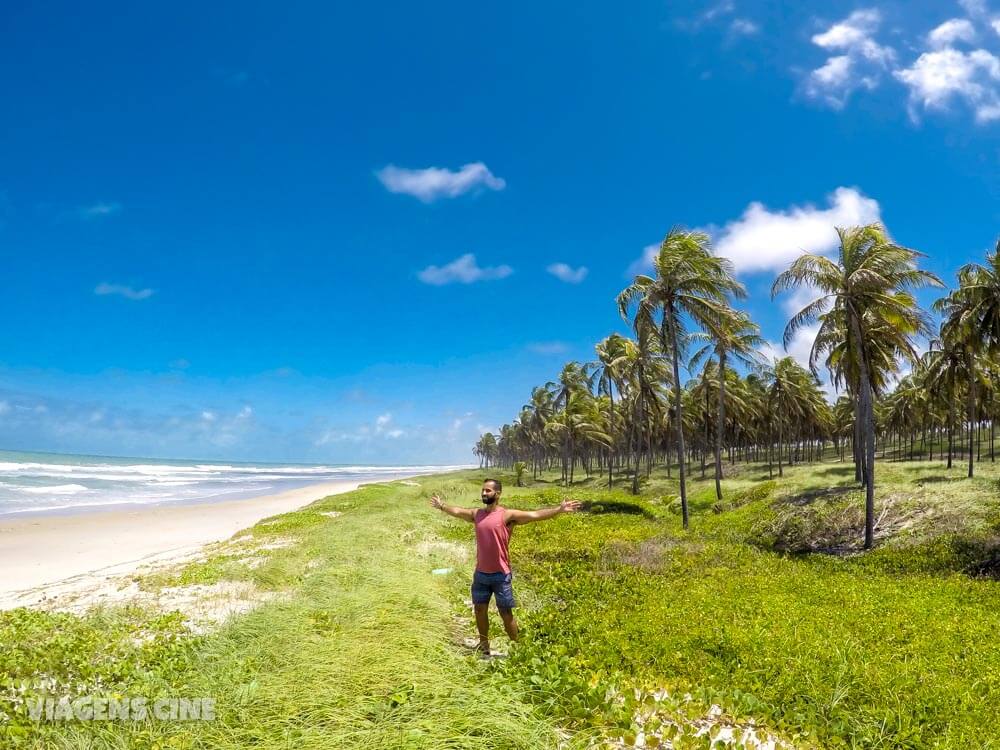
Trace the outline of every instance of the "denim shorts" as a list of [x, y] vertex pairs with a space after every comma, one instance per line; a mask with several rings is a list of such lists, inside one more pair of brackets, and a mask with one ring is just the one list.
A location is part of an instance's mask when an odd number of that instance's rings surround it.
[[512, 574], [502, 572], [486, 573], [475, 570], [471, 590], [473, 604], [488, 604], [491, 596], [495, 595], [497, 607], [501, 609], [513, 609], [516, 605], [512, 589]]

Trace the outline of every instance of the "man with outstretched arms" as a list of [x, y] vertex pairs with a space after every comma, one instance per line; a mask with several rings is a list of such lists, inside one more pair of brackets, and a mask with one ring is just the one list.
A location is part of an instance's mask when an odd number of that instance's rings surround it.
[[531, 511], [509, 509], [499, 505], [502, 486], [500, 480], [488, 479], [482, 484], [481, 499], [484, 507], [480, 509], [461, 508], [444, 504], [438, 495], [432, 495], [430, 505], [451, 515], [474, 523], [475, 527], [477, 556], [471, 591], [479, 637], [478, 650], [485, 655], [490, 654], [488, 608], [490, 598], [495, 595], [497, 608], [506, 631], [512, 642], [518, 639], [518, 627], [513, 612], [515, 604], [512, 588], [512, 575], [509, 560], [509, 542], [513, 526], [552, 518], [562, 513], [577, 511], [581, 502], [574, 500], [565, 500], [558, 506]]

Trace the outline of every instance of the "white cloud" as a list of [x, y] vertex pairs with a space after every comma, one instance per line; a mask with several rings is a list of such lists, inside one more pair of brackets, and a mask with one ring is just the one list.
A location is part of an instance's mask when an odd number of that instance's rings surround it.
[[[765, 357], [768, 364], [772, 364], [774, 360], [790, 356], [799, 364], [808, 370], [811, 349], [819, 329], [819, 324], [800, 328], [790, 341], [787, 349], [781, 344], [767, 341], [760, 351]], [[837, 400], [838, 392], [829, 379], [829, 374], [823, 367], [823, 361], [817, 363], [821, 389], [825, 394], [827, 399], [831, 404]]]
[[710, 22], [721, 16], [734, 12], [735, 6], [733, 0], [723, 0], [712, 6], [703, 13], [700, 17], [701, 22]]
[[751, 203], [740, 218], [730, 222], [712, 234], [716, 236], [715, 247], [717, 254], [727, 257], [733, 262], [738, 273], [771, 270], [782, 270], [802, 252], [828, 253], [838, 247], [838, 238], [834, 227], [859, 225], [880, 221], [880, 208], [877, 201], [867, 197], [856, 188], [838, 187], [828, 198], [828, 207], [822, 208], [811, 205], [792, 206], [785, 210], [771, 211], [759, 202]]
[[767, 341], [762, 348], [761, 352], [769, 362], [786, 356], [790, 356], [803, 367], [809, 369], [809, 357], [812, 346], [819, 329], [819, 324], [801, 327], [789, 342], [787, 349], [780, 343]]
[[630, 278], [640, 274], [648, 274], [653, 268], [653, 262], [656, 255], [660, 248], [660, 243], [645, 246], [640, 256], [632, 262], [626, 270], [625, 276]]
[[825, 31], [814, 35], [810, 41], [826, 51], [838, 53], [830, 56], [823, 65], [812, 71], [806, 80], [804, 89], [807, 96], [820, 100], [837, 109], [842, 108], [852, 92], [860, 88], [874, 89], [878, 84], [882, 73], [895, 61], [896, 53], [892, 47], [879, 44], [873, 36], [881, 24], [881, 14], [876, 8], [856, 10], [845, 19], [834, 24]]
[[784, 311], [790, 316], [794, 315], [811, 303], [819, 298], [820, 294], [818, 290], [810, 285], [804, 285], [798, 287], [783, 297], [781, 304]]
[[872, 36], [878, 29], [881, 23], [881, 13], [876, 9], [864, 9], [853, 12], [847, 19], [831, 26], [826, 32], [812, 36], [813, 43], [827, 50], [842, 50], [870, 61], [885, 64], [895, 59], [895, 51], [891, 47], [878, 44]]
[[204, 421], [209, 422], [213, 422], [217, 420], [217, 416], [214, 412], [207, 410], [201, 412], [201, 417]]
[[691, 18], [678, 18], [675, 23], [678, 27], [689, 32], [696, 32], [705, 26], [721, 19], [731, 14], [735, 11], [735, 3], [731, 0], [723, 0], [710, 6], [703, 12], [698, 15]]
[[397, 439], [405, 435], [405, 431], [397, 427], [391, 426], [392, 418], [392, 414], [388, 412], [377, 417], [375, 421], [375, 434], [379, 435], [383, 435], [387, 438], [393, 439]]
[[807, 93], [814, 98], [822, 99], [831, 106], [839, 109], [847, 102], [845, 93], [857, 87], [851, 85], [852, 62], [850, 57], [845, 54], [828, 58], [825, 64], [811, 73], [807, 86]]
[[987, 15], [987, 8], [985, 0], [959, 0], [959, 4], [970, 16], [978, 18]]
[[429, 266], [418, 273], [418, 277], [422, 282], [433, 285], [443, 285], [456, 282], [466, 284], [479, 281], [503, 279], [512, 274], [513, 270], [510, 266], [504, 265], [493, 267], [478, 267], [474, 254], [469, 253], [461, 256], [447, 265], [439, 267], [433, 265]]
[[332, 442], [369, 443], [375, 438], [379, 436], [386, 439], [398, 439], [406, 435], [406, 431], [392, 425], [393, 417], [389, 411], [376, 417], [374, 421], [374, 429], [368, 424], [361, 425], [352, 431], [337, 429], [327, 430], [316, 439], [313, 444], [318, 447]]
[[971, 42], [975, 39], [976, 34], [972, 23], [967, 19], [956, 18], [945, 21], [930, 32], [927, 37], [928, 44], [934, 48], [947, 47], [958, 41]]
[[10, 411], [10, 406], [8, 402], [4, 400], [0, 400], [0, 415], [4, 414]]
[[738, 18], [733, 20], [730, 26], [730, 31], [734, 34], [746, 36], [756, 35], [760, 30], [759, 25], [751, 20], [743, 18]]
[[462, 166], [458, 171], [435, 167], [423, 169], [409, 169], [395, 166], [391, 164], [376, 172], [376, 176], [390, 192], [410, 195], [428, 203], [443, 197], [453, 198], [476, 189], [484, 188], [496, 191], [503, 190], [507, 184], [502, 178], [496, 177], [481, 161]]
[[101, 218], [116, 214], [121, 211], [121, 205], [116, 202], [101, 202], [88, 206], [82, 207], [77, 211], [82, 219], [94, 219]]
[[558, 355], [566, 353], [569, 348], [567, 344], [557, 341], [551, 341], [547, 342], [536, 342], [526, 345], [529, 352], [541, 355]]
[[575, 284], [582, 282], [588, 274], [588, 269], [584, 266], [574, 269], [567, 264], [559, 262], [549, 265], [546, 271], [564, 282]]
[[154, 294], [154, 290], [150, 288], [136, 289], [130, 286], [103, 282], [95, 286], [94, 293], [99, 296], [114, 295], [121, 296], [131, 300], [143, 300], [149, 298]]
[[991, 20], [991, 26], [996, 33], [1000, 36], [1000, 18]]
[[910, 67], [895, 72], [896, 77], [910, 89], [910, 115], [916, 120], [918, 108], [946, 111], [954, 100], [962, 100], [974, 110], [976, 121], [983, 123], [1000, 119], [1000, 58], [981, 48], [968, 53], [950, 48], [923, 53]]

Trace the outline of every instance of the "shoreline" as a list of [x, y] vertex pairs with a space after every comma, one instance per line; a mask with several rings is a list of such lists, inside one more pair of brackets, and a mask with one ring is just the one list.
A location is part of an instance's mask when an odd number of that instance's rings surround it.
[[[348, 492], [374, 481], [370, 479], [318, 483], [274, 494], [247, 498], [179, 504], [147, 505], [82, 513], [0, 517], [0, 570], [4, 571], [0, 586], [0, 610], [37, 605], [55, 597], [90, 587], [99, 582], [131, 573], [141, 567], [177, 563], [197, 555], [205, 545], [225, 540], [265, 518], [299, 509], [326, 496]], [[399, 476], [384, 481], [400, 481], [409, 477]]]

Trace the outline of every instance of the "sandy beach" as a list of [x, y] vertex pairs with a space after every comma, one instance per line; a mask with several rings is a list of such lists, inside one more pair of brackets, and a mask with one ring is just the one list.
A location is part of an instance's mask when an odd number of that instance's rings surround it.
[[56, 596], [93, 586], [95, 582], [125, 575], [140, 567], [172, 563], [194, 556], [206, 544], [227, 539], [239, 531], [269, 516], [294, 510], [326, 496], [351, 491], [359, 486], [358, 482], [345, 481], [318, 484], [262, 497], [197, 504], [141, 507], [131, 509], [62, 515], [3, 518], [0, 522], [0, 609], [34, 605]]

